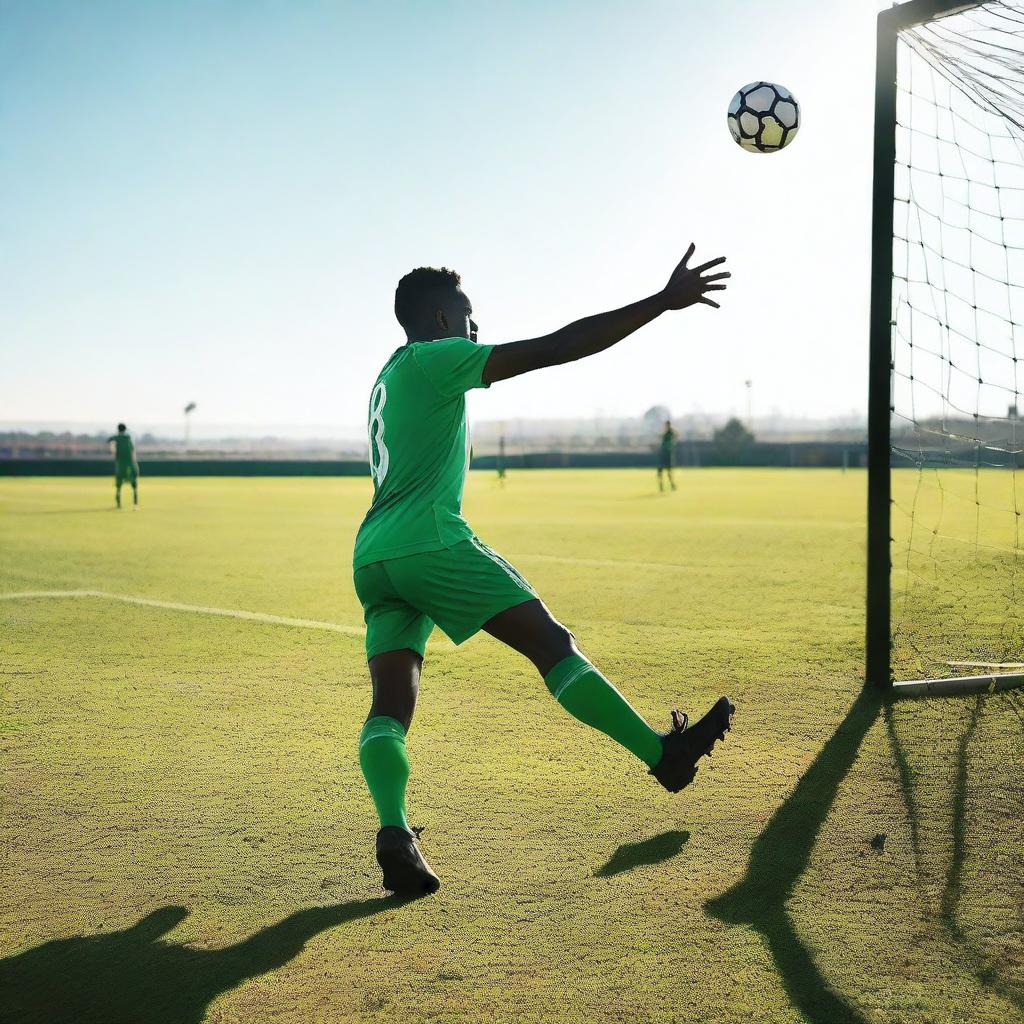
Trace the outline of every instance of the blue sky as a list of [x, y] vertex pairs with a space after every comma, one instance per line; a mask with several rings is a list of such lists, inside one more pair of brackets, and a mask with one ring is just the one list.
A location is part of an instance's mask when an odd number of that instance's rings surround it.
[[[691, 239], [702, 257], [728, 254], [735, 279], [720, 312], [700, 308], [663, 318], [635, 338], [586, 364], [541, 372], [473, 397], [479, 419], [638, 413], [657, 401], [677, 412], [742, 410], [745, 378], [753, 378], [755, 413], [834, 415], [862, 409], [865, 397], [871, 118], [875, 1], [867, 0], [668, 2], [362, 3], [0, 0], [0, 421], [175, 423], [186, 400], [198, 402], [197, 423], [358, 431], [375, 372], [402, 338], [390, 310], [397, 277], [417, 264], [445, 264], [461, 270], [486, 342], [541, 334], [585, 314], [629, 302], [659, 288]], [[770, 157], [744, 154], [728, 136], [724, 113], [734, 89], [759, 77], [781, 81], [802, 101], [804, 127], [790, 150]]]

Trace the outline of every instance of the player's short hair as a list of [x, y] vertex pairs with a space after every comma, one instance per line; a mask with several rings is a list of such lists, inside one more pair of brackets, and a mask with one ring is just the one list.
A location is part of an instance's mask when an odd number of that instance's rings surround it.
[[398, 284], [395, 295], [395, 316], [407, 333], [415, 329], [423, 313], [423, 307], [434, 299], [438, 292], [459, 287], [461, 283], [461, 276], [455, 271], [447, 268], [419, 267], [402, 277]]
[[126, 425], [123, 423], [119, 423], [118, 422], [117, 427], [118, 432], [125, 432], [126, 430]]

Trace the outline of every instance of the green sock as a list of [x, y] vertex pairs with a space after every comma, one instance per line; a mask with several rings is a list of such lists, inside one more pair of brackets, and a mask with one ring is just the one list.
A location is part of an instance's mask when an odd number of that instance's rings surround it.
[[659, 735], [639, 716], [613, 684], [581, 655], [571, 655], [554, 666], [545, 677], [545, 683], [556, 699], [569, 713], [584, 723], [603, 732], [653, 768], [662, 757], [662, 745]]
[[405, 794], [409, 773], [409, 765], [405, 741], [406, 730], [398, 720], [387, 716], [375, 716], [367, 720], [360, 734], [359, 753], [360, 766], [378, 813], [382, 827], [397, 826], [410, 831], [405, 812]]

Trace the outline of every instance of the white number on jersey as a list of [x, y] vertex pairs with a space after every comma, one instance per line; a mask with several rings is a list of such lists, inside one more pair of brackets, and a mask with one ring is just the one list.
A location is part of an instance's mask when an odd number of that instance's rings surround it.
[[385, 443], [385, 427], [382, 416], [387, 397], [385, 382], [379, 380], [371, 396], [368, 430], [369, 434], [369, 452], [371, 475], [378, 488], [383, 483], [389, 467], [389, 453]]

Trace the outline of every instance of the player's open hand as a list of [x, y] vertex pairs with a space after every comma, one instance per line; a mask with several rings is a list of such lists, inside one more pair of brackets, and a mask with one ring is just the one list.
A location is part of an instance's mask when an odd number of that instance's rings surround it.
[[729, 272], [707, 273], [711, 269], [724, 263], [727, 257], [719, 257], [694, 268], [688, 267], [688, 262], [696, 249], [692, 242], [682, 260], [673, 272], [662, 293], [668, 309], [682, 309], [697, 303], [706, 304], [718, 309], [720, 304], [708, 296], [708, 292], [720, 291], [726, 288], [724, 281], [731, 276]]

